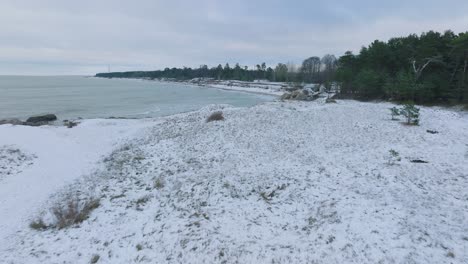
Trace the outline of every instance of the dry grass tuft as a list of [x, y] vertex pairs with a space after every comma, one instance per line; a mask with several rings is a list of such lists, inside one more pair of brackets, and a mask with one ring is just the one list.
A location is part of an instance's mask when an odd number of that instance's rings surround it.
[[161, 177], [157, 178], [154, 182], [153, 187], [157, 189], [161, 189], [164, 188], [165, 184], [164, 180]]
[[40, 219], [35, 220], [30, 223], [29, 227], [35, 230], [44, 230], [48, 228], [48, 226], [44, 223], [43, 219], [40, 218]]
[[82, 222], [89, 218], [90, 215], [93, 210], [99, 207], [100, 203], [99, 199], [90, 199], [82, 202], [77, 198], [69, 198], [62, 204], [57, 204], [53, 209], [52, 207], [52, 212], [56, 219], [55, 228], [62, 229]]
[[223, 113], [220, 111], [216, 111], [218, 112], [214, 112], [207, 118], [206, 122], [219, 121], [223, 121], [224, 119]]

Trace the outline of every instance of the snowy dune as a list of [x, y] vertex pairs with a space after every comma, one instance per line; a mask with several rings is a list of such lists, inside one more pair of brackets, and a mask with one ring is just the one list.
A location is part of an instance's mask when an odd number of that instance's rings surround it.
[[[7, 263], [89, 263], [93, 256], [99, 256], [99, 263], [468, 263], [468, 229], [468, 114], [437, 108], [421, 108], [421, 126], [406, 126], [390, 119], [388, 103], [363, 103], [352, 101], [340, 101], [336, 104], [292, 102], [267, 103], [250, 108], [232, 108], [228, 106], [210, 106], [199, 111], [146, 121], [88, 121], [74, 129], [48, 128], [0, 127], [0, 145], [14, 146], [30, 157], [22, 169], [10, 169], [13, 174], [0, 181], [2, 200], [0, 226], [16, 227], [20, 231], [6, 240], [2, 230], [4, 250], [0, 252], [0, 258]], [[38, 206], [47, 193], [58, 188], [65, 194], [75, 193], [101, 198], [101, 206], [82, 224], [68, 229], [39, 231], [29, 229], [25, 221], [16, 221], [16, 217], [32, 219], [40, 214]], [[222, 109], [226, 121], [206, 123], [205, 119], [211, 112]], [[53, 177], [64, 174], [64, 182], [55, 177], [50, 188], [47, 178], [51, 170]], [[400, 160], [389, 155], [391, 149], [399, 153]], [[72, 179], [80, 179], [66, 187], [62, 187]], [[61, 196], [57, 195], [48, 202], [60, 201]], [[37, 191], [39, 199], [29, 204]], [[412, 163], [411, 160], [423, 160], [429, 163]], [[112, 150], [104, 160], [98, 158]], [[27, 133], [38, 137], [28, 140]], [[106, 122], [113, 123], [110, 127], [102, 126]], [[440, 132], [431, 135], [427, 130]]]

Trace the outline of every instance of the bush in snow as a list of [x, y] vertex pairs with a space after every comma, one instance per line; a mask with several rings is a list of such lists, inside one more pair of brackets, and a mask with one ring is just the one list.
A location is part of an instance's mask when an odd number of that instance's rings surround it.
[[218, 111], [213, 113], [207, 118], [206, 122], [219, 121], [225, 120], [224, 119], [224, 117], [222, 112], [220, 111]]
[[401, 159], [401, 158], [398, 152], [392, 149], [390, 150], [389, 151], [388, 164], [391, 165], [393, 165], [402, 160]]
[[416, 107], [415, 106], [413, 102], [406, 102], [403, 107], [400, 111], [401, 115], [403, 115], [406, 119], [406, 123], [409, 125], [418, 125], [419, 123], [419, 111], [420, 109]]
[[48, 226], [44, 223], [43, 219], [39, 219], [32, 221], [29, 226], [31, 227], [30, 228], [37, 230], [44, 230], [48, 228]]
[[55, 228], [61, 229], [76, 224], [80, 223], [88, 219], [90, 215], [93, 210], [99, 207], [100, 203], [99, 199], [91, 199], [80, 202], [81, 201], [77, 198], [70, 197], [65, 200], [63, 204], [57, 204], [53, 209], [52, 207], [52, 212], [56, 219]]

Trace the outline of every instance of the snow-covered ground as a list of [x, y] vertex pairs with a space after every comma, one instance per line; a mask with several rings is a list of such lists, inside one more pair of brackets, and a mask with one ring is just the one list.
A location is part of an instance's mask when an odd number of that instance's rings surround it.
[[[313, 102], [280, 102], [268, 103], [249, 108], [232, 108], [228, 106], [210, 106], [199, 111], [146, 121], [132, 121], [133, 138], [117, 148], [101, 162], [95, 163], [100, 155], [111, 149], [111, 143], [116, 135], [111, 134], [98, 140], [90, 140], [91, 133], [85, 133], [86, 126], [99, 127], [105, 122], [115, 123], [108, 131], [124, 136], [113, 130], [125, 121], [88, 121], [71, 130], [44, 128], [0, 127], [0, 142], [37, 157], [33, 164], [14, 175], [6, 176], [12, 183], [0, 182], [2, 246], [0, 258], [5, 263], [89, 263], [92, 259], [102, 263], [468, 263], [468, 117], [465, 113], [437, 108], [421, 108], [421, 126], [408, 126], [390, 119], [390, 104], [340, 101], [336, 104]], [[47, 175], [55, 175], [51, 181], [55, 189], [64, 184], [56, 177], [63, 174], [64, 180], [89, 175], [61, 189], [64, 194], [76, 193], [101, 198], [101, 204], [85, 222], [70, 228], [39, 231], [29, 229], [26, 223], [15, 218], [28, 216], [33, 219], [41, 214], [32, 209], [40, 202], [25, 202], [39, 192], [40, 201], [49, 189]], [[225, 121], [206, 123], [205, 118], [214, 110], [223, 110]], [[4, 226], [17, 228], [19, 232], [4, 239]], [[29, 129], [35, 129], [35, 138], [26, 138]], [[4, 198], [4, 192], [13, 192], [14, 196]], [[61, 196], [57, 195], [51, 200], [60, 202]], [[40, 141], [40, 147], [29, 147], [34, 143]], [[413, 163], [412, 160], [422, 160], [429, 163]], [[76, 154], [81, 162], [73, 163]], [[83, 133], [72, 132], [82, 128]]]
[[13, 146], [3, 145], [5, 146], [0, 146], [0, 181], [6, 177], [10, 175], [14, 175], [22, 172], [23, 169], [33, 164], [36, 157], [35, 155], [29, 155], [16, 148]]
[[28, 225], [33, 214], [38, 212], [43, 205], [48, 201], [49, 196], [53, 195], [75, 180], [94, 172], [98, 160], [112, 153], [110, 152], [149, 124], [147, 120], [87, 120], [82, 122], [76, 127], [70, 129], [65, 127], [49, 126], [39, 127], [0, 125], [0, 249], [7, 245], [11, 235], [18, 231], [23, 231]]

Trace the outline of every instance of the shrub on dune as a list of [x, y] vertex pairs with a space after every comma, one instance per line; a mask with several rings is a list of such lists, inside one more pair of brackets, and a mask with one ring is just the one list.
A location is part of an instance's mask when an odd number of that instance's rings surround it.
[[218, 112], [214, 112], [207, 118], [206, 122], [221, 121], [225, 120], [224, 119], [223, 113], [220, 111], [216, 111]]

